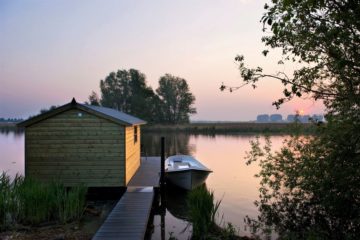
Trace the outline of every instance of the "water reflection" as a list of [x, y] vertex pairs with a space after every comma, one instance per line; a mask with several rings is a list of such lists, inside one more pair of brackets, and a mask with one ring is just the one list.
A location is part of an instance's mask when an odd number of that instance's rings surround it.
[[[218, 222], [221, 226], [230, 221], [235, 227], [239, 235], [246, 236], [252, 235], [244, 223], [245, 216], [256, 218], [258, 211], [253, 202], [258, 199], [259, 180], [253, 176], [260, 171], [259, 167], [255, 164], [247, 166], [245, 158], [246, 152], [250, 150], [249, 140], [255, 139], [255, 135], [218, 135], [214, 136], [204, 135], [190, 135], [182, 134], [179, 140], [175, 138], [180, 134], [174, 133], [165, 135], [167, 145], [171, 150], [167, 151], [167, 156], [178, 153], [179, 146], [173, 146], [168, 144], [181, 142], [181, 146], [185, 148], [184, 152], [190, 154], [214, 171], [208, 178], [206, 184], [209, 190], [214, 190], [215, 201], [222, 200], [219, 213]], [[191, 234], [190, 230], [183, 232], [183, 230], [187, 225], [186, 194], [182, 194], [178, 188], [174, 188], [169, 185], [167, 195], [167, 202], [168, 204], [165, 218], [166, 222], [166, 239], [173, 236], [179, 239], [188, 239]], [[160, 216], [155, 216], [154, 221], [155, 228], [152, 239], [160, 239], [161, 235], [160, 224], [161, 220]], [[159, 142], [160, 137], [166, 134], [152, 134], [148, 136], [146, 132], [142, 144]], [[281, 146], [283, 141], [286, 136], [271, 136], [273, 149], [276, 150]], [[156, 151], [151, 154], [160, 155]], [[263, 142], [264, 138], [259, 140]]]
[[12, 134], [16, 136], [22, 136], [24, 132], [24, 129], [23, 128], [19, 128], [14, 126], [4, 126], [0, 127], [0, 135], [3, 134], [3, 135], [7, 135]]
[[153, 229], [144, 239], [161, 240], [173, 239], [182, 240], [186, 240], [191, 239], [191, 234], [192, 228], [187, 221], [182, 220], [174, 216], [167, 210], [161, 214], [151, 216], [154, 217], [150, 220], [153, 225]]
[[0, 172], [5, 172], [12, 178], [17, 174], [24, 174], [24, 134], [19, 132], [11, 131], [4, 131], [6, 132], [1, 132], [0, 137]]
[[197, 151], [195, 145], [189, 143], [191, 135], [184, 133], [176, 133], [178, 134], [170, 133], [143, 133], [141, 138], [142, 146], [142, 155], [147, 156], [160, 156], [161, 142], [160, 143], [161, 137], [165, 137], [165, 155], [167, 156], [179, 154], [191, 155]]
[[[259, 167], [255, 164], [248, 166], [245, 163], [246, 151], [250, 150], [249, 140], [256, 138], [250, 135], [193, 135], [182, 133], [152, 133], [142, 132], [143, 155], [152, 156], [160, 156], [160, 136], [166, 137], [166, 154], [167, 156], [179, 153], [192, 155], [208, 167], [214, 171], [209, 176], [206, 183], [209, 190], [213, 190], [216, 200], [222, 199], [220, 210], [220, 215], [225, 217], [219, 221], [233, 223], [238, 230], [240, 235], [250, 235], [250, 232], [245, 228], [243, 220], [246, 215], [256, 218], [258, 212], [253, 203], [258, 197], [259, 180], [253, 176], [260, 171]], [[179, 189], [169, 185], [167, 192], [167, 209], [163, 217], [166, 222], [164, 232], [161, 232], [161, 215], [154, 216], [154, 232], [151, 239], [161, 239], [161, 235], [165, 234], [165, 240], [172, 236], [178, 239], [188, 239], [191, 234], [191, 228], [183, 232], [187, 225], [186, 193]], [[7, 171], [9, 175], [14, 176], [17, 172], [24, 173], [24, 135], [18, 131], [7, 131], [6, 129], [4, 134], [0, 134], [0, 170]], [[285, 137], [283, 136], [271, 136], [272, 144], [274, 150], [279, 149]]]
[[[189, 221], [188, 195], [190, 192], [168, 183], [166, 186], [166, 205], [163, 209], [161, 206], [155, 211], [155, 213], [150, 220], [152, 227], [152, 232], [145, 239], [159, 239], [163, 240], [170, 239], [191, 239], [192, 227]], [[205, 183], [203, 187], [207, 188]]]
[[187, 198], [188, 191], [182, 189], [171, 184], [172, 183], [167, 183], [166, 190], [166, 209], [175, 217], [182, 220], [188, 221], [189, 219], [188, 215]]

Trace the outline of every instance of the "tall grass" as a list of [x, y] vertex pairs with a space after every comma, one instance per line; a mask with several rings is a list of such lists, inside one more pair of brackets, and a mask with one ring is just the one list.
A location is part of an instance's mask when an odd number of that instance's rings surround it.
[[38, 224], [42, 222], [49, 221], [53, 218], [53, 210], [56, 206], [54, 200], [55, 200], [54, 195], [52, 192], [52, 186], [48, 184], [44, 184], [37, 181], [33, 179], [22, 180], [22, 183], [16, 188], [13, 190], [17, 190], [16, 194], [18, 198], [19, 210], [17, 218], [17, 221], [26, 224]]
[[74, 187], [68, 191], [64, 191], [63, 187], [57, 188], [61, 191], [56, 195], [57, 197], [57, 201], [58, 219], [63, 223], [65, 223], [71, 220], [78, 219], [80, 219], [82, 216], [86, 199], [85, 198], [87, 190], [85, 187], [79, 186], [75, 186], [77, 187]]
[[214, 195], [213, 191], [208, 191], [205, 186], [201, 186], [189, 192], [187, 200], [189, 209], [189, 214], [190, 222], [192, 222], [193, 230], [193, 239], [206, 239], [211, 228], [215, 226], [215, 219], [222, 200], [214, 201]]
[[13, 201], [11, 199], [12, 197], [11, 194], [10, 179], [9, 175], [8, 177], [4, 171], [0, 176], [0, 230], [4, 230], [8, 225], [10, 221], [8, 212], [11, 210], [9, 209], [14, 207], [10, 206]]
[[9, 229], [11, 225], [17, 223], [17, 224], [34, 225], [50, 221], [65, 223], [72, 220], [79, 220], [83, 214], [85, 203], [85, 199], [87, 188], [82, 186], [75, 187], [68, 189], [58, 182], [47, 183], [43, 183], [37, 180], [24, 177], [17, 175], [12, 182], [9, 176], [3, 172], [0, 176], [0, 230], [4, 230]]

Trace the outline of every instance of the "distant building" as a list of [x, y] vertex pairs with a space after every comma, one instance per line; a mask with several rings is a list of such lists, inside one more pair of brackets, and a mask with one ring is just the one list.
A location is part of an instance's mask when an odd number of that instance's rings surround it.
[[270, 121], [273, 122], [282, 122], [283, 118], [282, 120], [282, 115], [280, 114], [272, 114], [270, 117]]
[[291, 114], [287, 116], [287, 122], [301, 122], [301, 115], [297, 115]]
[[299, 116], [299, 119], [301, 123], [309, 123], [310, 121], [310, 115], [301, 115], [303, 116]]
[[292, 114], [291, 114], [287, 116], [287, 121], [290, 122], [294, 122], [296, 118], [296, 115]]
[[324, 120], [324, 116], [319, 114], [315, 114], [312, 116], [312, 120], [315, 122], [323, 122]]
[[287, 116], [287, 122], [293, 122], [297, 121], [303, 123], [308, 123], [312, 121], [317, 122], [323, 122], [324, 120], [324, 116], [320, 114], [315, 114], [311, 116], [309, 115], [295, 115], [291, 114]]
[[260, 123], [261, 123], [269, 122], [270, 119], [268, 114], [262, 114], [257, 116], [257, 120], [256, 121]]

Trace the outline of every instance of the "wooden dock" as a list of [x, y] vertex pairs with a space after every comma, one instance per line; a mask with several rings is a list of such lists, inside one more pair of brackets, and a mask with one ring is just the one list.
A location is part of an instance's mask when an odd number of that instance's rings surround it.
[[154, 188], [159, 188], [160, 173], [160, 157], [148, 157], [141, 159], [141, 165], [134, 176], [129, 182], [127, 190], [116, 205], [103, 224], [99, 229], [93, 238], [93, 240], [113, 240], [117, 239], [136, 240], [144, 239], [155, 193]]
[[156, 188], [160, 187], [159, 186], [160, 174], [160, 157], [142, 157], [141, 160], [141, 165], [134, 176], [132, 178], [128, 184], [128, 186], [136, 187], [141, 186], [150, 186]]

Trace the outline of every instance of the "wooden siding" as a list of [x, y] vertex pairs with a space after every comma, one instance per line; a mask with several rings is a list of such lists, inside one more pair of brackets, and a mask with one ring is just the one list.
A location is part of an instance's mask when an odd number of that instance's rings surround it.
[[[85, 112], [81, 110], [71, 109], [37, 123], [26, 128], [25, 139], [26, 137], [25, 150], [26, 154], [25, 169], [25, 175], [45, 181], [50, 181], [53, 179], [57, 179], [63, 182], [66, 186], [73, 186], [79, 184], [83, 184], [87, 186], [96, 187], [125, 186], [125, 153], [124, 151], [125, 127]], [[78, 116], [79, 112], [83, 115]]]
[[130, 126], [125, 128], [125, 151], [126, 165], [125, 163], [126, 169], [126, 174], [125, 172], [126, 180], [125, 178], [126, 184], [127, 184], [134, 175], [139, 167], [140, 165], [140, 126], [136, 126], [137, 128], [137, 133], [138, 137], [136, 142], [134, 142], [134, 126]]

